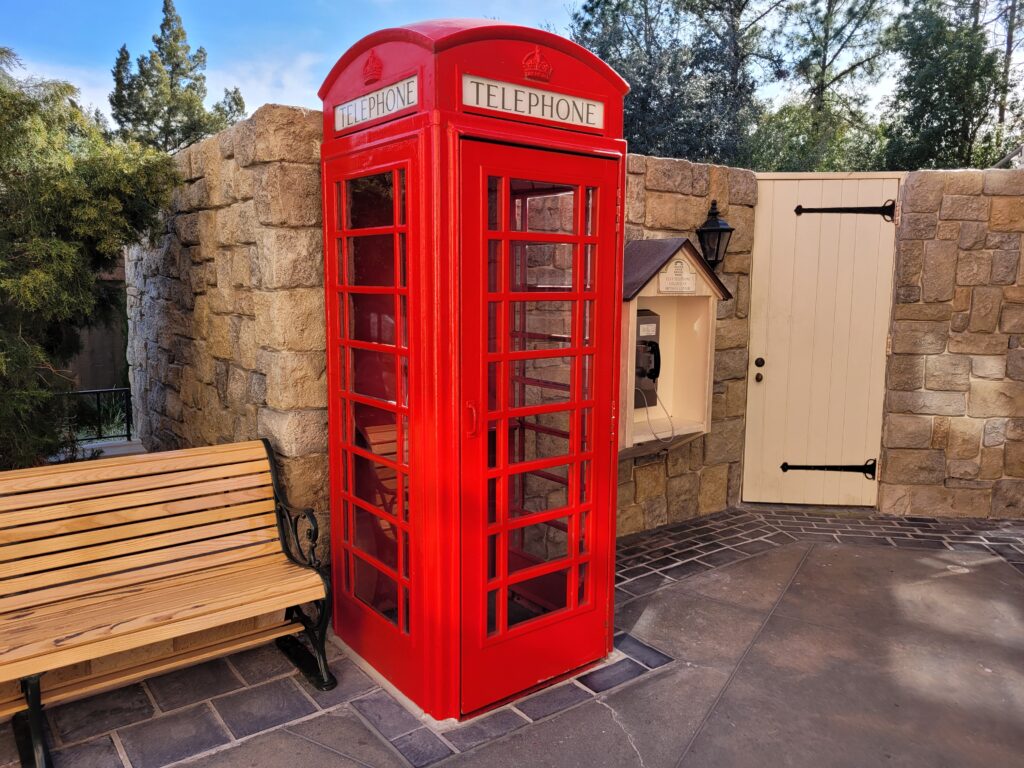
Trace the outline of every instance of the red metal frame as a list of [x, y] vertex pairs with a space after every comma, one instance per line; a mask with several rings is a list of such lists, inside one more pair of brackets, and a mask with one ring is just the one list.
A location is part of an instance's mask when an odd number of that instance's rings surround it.
[[[622, 239], [618, 210], [625, 173], [620, 113], [626, 84], [600, 60], [567, 40], [537, 30], [487, 22], [453, 21], [376, 32], [355, 45], [338, 62], [324, 83], [323, 217], [327, 298], [332, 567], [336, 587], [335, 632], [434, 718], [460, 717], [599, 659], [611, 649], [614, 539], [616, 422]], [[569, 432], [569, 458], [536, 459], [514, 466], [538, 477], [558, 477], [556, 467], [570, 464], [570, 498], [579, 499], [579, 467], [589, 466], [591, 496], [577, 503], [531, 516], [522, 523], [553, 522], [566, 535], [566, 557], [487, 578], [487, 536], [497, 534], [517, 564], [526, 554], [506, 545], [524, 540], [505, 508], [494, 523], [486, 521], [488, 479], [508, 488], [510, 453], [488, 467], [488, 420], [560, 441]], [[487, 293], [486, 239], [499, 239], [506, 255], [514, 241], [564, 242], [575, 248], [575, 273], [580, 277], [584, 245], [596, 252], [594, 289], [578, 284], [565, 293]], [[459, 104], [463, 71], [489, 79], [604, 101], [605, 127], [588, 132], [538, 119], [464, 109]], [[552, 181], [576, 187], [576, 234], [510, 232], [507, 217], [500, 232], [486, 233], [486, 176], [499, 176], [510, 200], [509, 178]], [[571, 358], [573, 396], [567, 403], [487, 413], [487, 362], [496, 362], [510, 371], [520, 360], [546, 358]], [[498, 634], [486, 634], [486, 592], [562, 571], [566, 565], [568, 607], [503, 631], [508, 604], [498, 602]], [[414, 75], [419, 78], [416, 107], [334, 133], [334, 106]], [[572, 301], [572, 329], [567, 340], [525, 331], [525, 305], [512, 300]], [[347, 188], [356, 202], [385, 194], [391, 178], [390, 215], [361, 228], [344, 217]], [[508, 341], [498, 352], [487, 351], [487, 300], [504, 302], [501, 332]], [[549, 82], [525, 78], [524, 56], [540, 53], [550, 65]], [[583, 234], [583, 197], [588, 186], [597, 190], [594, 234]], [[378, 276], [346, 275], [346, 258], [355, 247]], [[551, 411], [568, 411], [570, 430], [522, 420]], [[592, 392], [582, 396], [583, 357], [591, 359]], [[591, 302], [593, 329], [587, 341], [582, 335], [584, 302]], [[516, 385], [536, 387], [539, 376], [523, 370]], [[583, 600], [576, 599], [580, 565], [588, 570]], [[405, 283], [398, 280], [401, 239], [405, 239]], [[589, 420], [589, 446], [581, 445], [583, 412]], [[589, 551], [578, 549], [584, 518]], [[398, 193], [400, 171], [404, 179], [404, 206]], [[390, 242], [392, 266], [380, 255]], [[548, 343], [553, 349], [519, 349]]]

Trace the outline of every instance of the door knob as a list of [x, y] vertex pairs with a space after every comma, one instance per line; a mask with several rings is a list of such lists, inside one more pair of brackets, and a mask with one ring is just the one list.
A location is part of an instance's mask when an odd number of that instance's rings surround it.
[[762, 373], [758, 372], [755, 376], [755, 381], [759, 383], [763, 381], [764, 377]]
[[765, 361], [763, 357], [757, 357], [754, 362], [755, 366], [759, 368], [764, 366], [765, 365]]

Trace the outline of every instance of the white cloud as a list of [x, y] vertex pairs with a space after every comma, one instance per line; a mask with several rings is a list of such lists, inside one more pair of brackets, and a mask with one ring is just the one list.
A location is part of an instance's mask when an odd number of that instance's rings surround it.
[[274, 103], [318, 109], [322, 105], [317, 96], [317, 91], [333, 63], [321, 55], [309, 53], [292, 54], [279, 52], [259, 59], [235, 62], [223, 68], [212, 68], [207, 71], [207, 84], [210, 103], [219, 100], [225, 88], [239, 86], [249, 114], [263, 104]]

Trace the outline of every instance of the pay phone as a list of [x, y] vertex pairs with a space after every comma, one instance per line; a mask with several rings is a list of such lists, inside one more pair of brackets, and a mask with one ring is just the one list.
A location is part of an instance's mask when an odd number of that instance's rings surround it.
[[661, 362], [660, 339], [660, 318], [658, 314], [648, 309], [637, 309], [637, 331], [635, 343], [635, 379], [634, 404], [635, 408], [654, 407], [657, 403], [657, 381], [660, 376]]

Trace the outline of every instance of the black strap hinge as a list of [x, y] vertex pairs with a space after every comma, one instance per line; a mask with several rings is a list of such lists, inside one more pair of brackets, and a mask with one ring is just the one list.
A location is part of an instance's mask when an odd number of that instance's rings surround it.
[[858, 473], [863, 474], [868, 480], [876, 480], [876, 459], [873, 458], [866, 461], [861, 465], [796, 465], [783, 462], [780, 467], [783, 473], [796, 470], [840, 472]]
[[890, 222], [894, 220], [896, 209], [896, 204], [894, 200], [890, 199], [880, 206], [868, 206], [826, 207], [810, 208], [797, 205], [794, 210], [797, 217], [803, 214], [816, 213], [837, 213], [868, 214], [881, 215], [885, 221]]

